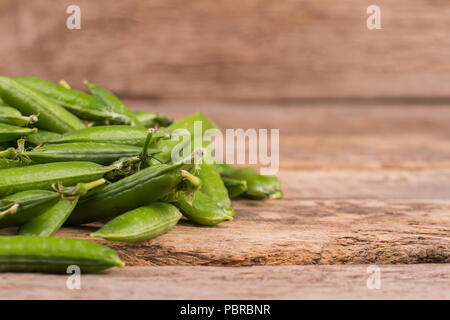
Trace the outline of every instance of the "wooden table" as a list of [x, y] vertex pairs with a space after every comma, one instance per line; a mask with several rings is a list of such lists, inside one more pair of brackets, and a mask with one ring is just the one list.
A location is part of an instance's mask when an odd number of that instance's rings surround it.
[[[178, 118], [199, 109], [213, 119], [223, 128], [280, 128], [280, 176], [285, 194], [282, 200], [253, 201], [235, 200], [236, 220], [213, 227], [197, 227], [184, 220], [170, 232], [154, 240], [131, 244], [126, 244], [95, 240], [116, 249], [128, 267], [82, 278], [82, 290], [67, 290], [65, 286], [66, 276], [26, 274], [0, 274], [0, 298], [73, 298], [168, 299], [237, 298], [241, 299], [266, 298], [395, 298], [450, 298], [450, 132], [450, 110], [446, 106], [421, 104], [407, 106], [397, 102], [373, 104], [362, 108], [359, 102], [341, 101], [333, 103], [319, 100], [296, 105], [267, 105], [208, 103], [183, 104], [130, 101], [134, 109], [162, 111]], [[62, 229], [57, 236], [87, 239], [96, 225]], [[369, 264], [380, 267], [381, 290], [369, 290], [366, 285]]]

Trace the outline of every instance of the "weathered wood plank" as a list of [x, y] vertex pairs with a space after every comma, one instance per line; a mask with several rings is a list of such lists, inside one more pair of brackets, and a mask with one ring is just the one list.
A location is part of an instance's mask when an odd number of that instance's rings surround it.
[[365, 199], [425, 199], [446, 200], [450, 199], [450, 170], [445, 170], [281, 170], [278, 175], [283, 183], [283, 188], [285, 199]]
[[[127, 244], [94, 239], [117, 250], [126, 263], [130, 265], [198, 265], [221, 266], [282, 265], [326, 264], [363, 264], [372, 263], [381, 264], [402, 263], [406, 264], [421, 263], [450, 263], [450, 202], [442, 200], [343, 200], [303, 200], [288, 199], [284, 200], [259, 202], [244, 200], [234, 202], [237, 217], [233, 222], [223, 223], [216, 227], [199, 227], [183, 221], [168, 233], [153, 240]], [[89, 236], [99, 225], [95, 224], [89, 226], [61, 229], [57, 236], [92, 240]]]
[[[381, 289], [368, 290], [366, 283], [371, 273], [367, 273], [367, 265], [339, 266], [312, 266], [254, 267], [227, 268], [217, 267], [128, 267], [121, 270], [115, 269], [103, 274], [81, 276], [81, 290], [67, 290], [66, 285], [67, 276], [59, 275], [13, 274], [0, 274], [0, 299], [187, 299], [357, 299], [450, 299], [450, 274], [448, 265], [426, 264], [428, 265], [379, 265], [380, 271]], [[30, 288], [39, 288], [31, 291]]]
[[126, 1], [122, 2], [77, 0], [82, 10], [82, 29], [69, 31], [65, 25], [67, 17], [66, 8], [74, 1], [26, 0], [5, 0], [0, 2], [0, 35], [1, 41], [0, 60], [9, 62], [0, 65], [0, 74], [15, 75], [31, 74], [54, 80], [64, 78], [79, 87], [84, 79], [100, 83], [124, 95], [166, 98], [269, 99], [294, 99], [308, 97], [349, 97], [404, 96], [449, 97], [450, 40], [448, 36], [450, 8], [446, 0], [418, 0], [376, 1], [382, 11], [382, 30], [368, 30], [366, 26], [366, 9], [374, 1], [292, 0], [278, 1], [238, 0], [219, 2], [198, 0], [188, 6], [181, 0]]

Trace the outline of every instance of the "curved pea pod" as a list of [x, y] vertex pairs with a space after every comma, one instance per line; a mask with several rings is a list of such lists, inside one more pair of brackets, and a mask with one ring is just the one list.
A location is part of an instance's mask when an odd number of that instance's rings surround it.
[[258, 200], [268, 198], [275, 199], [279, 199], [283, 196], [281, 188], [281, 184], [278, 178], [270, 176], [265, 176], [261, 175], [254, 169], [250, 167], [241, 167], [243, 168], [238, 168], [228, 177], [240, 180], [245, 180], [247, 183], [247, 191], [242, 195], [248, 198]]
[[35, 115], [27, 116], [23, 116], [17, 109], [7, 106], [0, 106], [0, 123], [4, 123], [12, 125], [21, 127], [36, 123], [38, 121], [38, 117]]
[[74, 185], [77, 183], [88, 182], [102, 178], [106, 173], [116, 169], [115, 165], [105, 167], [95, 163], [89, 162], [75, 162], [57, 162], [53, 163], [32, 165], [23, 167], [11, 168], [2, 170], [0, 176], [0, 196], [8, 195], [20, 191], [36, 189], [51, 190], [54, 183], [59, 183], [68, 186]]
[[202, 192], [198, 191], [194, 193], [194, 198], [191, 203], [187, 197], [181, 197], [174, 202], [174, 203], [189, 220], [197, 224], [209, 226], [213, 226], [225, 221], [229, 221], [233, 220], [234, 216], [234, 211], [231, 207], [229, 208], [225, 208], [217, 205], [216, 201]]
[[78, 184], [72, 188], [63, 188], [60, 191], [63, 195], [56, 204], [41, 214], [25, 222], [20, 228], [18, 234], [21, 235], [47, 237], [52, 236], [64, 223], [70, 215], [76, 206], [80, 196], [84, 195], [87, 191], [105, 183], [105, 179], [100, 179], [98, 180], [84, 184]]
[[90, 235], [93, 237], [100, 237], [111, 241], [132, 242], [136, 242], [154, 238], [167, 232], [174, 227], [182, 216], [182, 215], [176, 207], [170, 204], [161, 202], [157, 202], [151, 205], [141, 207], [125, 213], [108, 222], [100, 229]]
[[80, 129], [85, 127], [84, 123], [74, 115], [59, 105], [40, 93], [12, 79], [5, 77], [0, 77], [0, 96], [11, 106], [15, 108], [25, 115], [30, 115], [35, 114], [39, 115], [39, 120], [36, 125], [39, 128], [60, 133], [68, 132], [73, 130]]
[[57, 202], [60, 196], [57, 192], [55, 192], [44, 190], [30, 190], [28, 191], [19, 192], [4, 198], [0, 200], [0, 228], [22, 224], [35, 217], [43, 213]]
[[166, 127], [172, 124], [173, 122], [173, 118], [154, 112], [137, 111], [133, 113], [141, 125], [148, 128], [149, 127], [159, 126], [160, 127]]
[[141, 206], [150, 204], [159, 200], [171, 193], [175, 192], [180, 184], [184, 179], [181, 169], [191, 168], [191, 165], [185, 165], [180, 163], [169, 165], [161, 164], [152, 166], [144, 169], [130, 176], [124, 178], [116, 182], [97, 188], [80, 199], [79, 203], [74, 212], [68, 219], [68, 224], [83, 224], [101, 220], [118, 215]]
[[238, 197], [248, 190], [247, 183], [245, 180], [241, 180], [224, 177], [222, 178], [224, 183], [224, 184], [228, 191], [229, 196], [232, 198]]
[[38, 130], [35, 128], [24, 128], [7, 124], [1, 123], [0, 124], [0, 142], [6, 142], [15, 140], [23, 136], [26, 136], [37, 132]]
[[83, 92], [72, 89], [70, 87], [59, 85], [55, 83], [34, 77], [20, 77], [15, 80], [24, 85], [37, 91], [52, 101], [65, 108], [82, 119], [94, 121], [101, 121], [108, 120], [118, 122], [123, 122], [122, 115], [112, 112], [100, 101], [94, 97]]
[[201, 189], [195, 192], [192, 203], [186, 196], [182, 194], [179, 199], [175, 199], [174, 203], [179, 207], [184, 215], [190, 220], [196, 223], [204, 225], [215, 225], [221, 222], [234, 219], [234, 211], [231, 207], [231, 202], [229, 198], [228, 192], [220, 175], [213, 164], [208, 164], [204, 162], [200, 165], [200, 169], [198, 172], [198, 177], [202, 180]]
[[214, 165], [203, 162], [200, 166], [200, 170], [198, 172], [198, 177], [202, 180], [201, 192], [215, 200], [218, 206], [226, 208], [231, 208], [231, 202], [229, 198], [228, 191], [219, 173], [216, 169]]
[[34, 272], [57, 273], [67, 273], [67, 268], [72, 265], [80, 267], [82, 273], [89, 273], [98, 272], [113, 267], [123, 267], [124, 265], [115, 251], [102, 245], [89, 241], [72, 239], [20, 236], [0, 236], [0, 272]]
[[110, 110], [122, 116], [122, 123], [132, 125], [139, 125], [139, 122], [133, 112], [131, 112], [129, 108], [115, 95], [111, 92], [97, 85], [85, 81], [84, 84], [94, 97], [103, 102], [108, 108]]
[[36, 146], [36, 145], [40, 145], [46, 143], [50, 140], [58, 138], [61, 134], [49, 131], [43, 130], [38, 130], [38, 132], [31, 134], [26, 137], [26, 142]]
[[120, 125], [114, 126], [102, 126], [86, 128], [81, 130], [74, 131], [63, 135], [55, 139], [48, 141], [48, 143], [58, 143], [81, 142], [113, 143], [118, 144], [122, 144], [136, 146], [143, 146], [145, 142], [148, 133], [146, 128], [140, 127], [136, 127]]
[[[48, 144], [30, 151], [27, 151], [23, 154], [35, 163], [45, 163], [67, 161], [89, 161], [104, 165], [108, 165], [121, 158], [137, 156], [141, 153], [142, 149], [141, 147], [116, 144], [102, 143], [77, 142], [73, 143], [53, 144]], [[157, 151], [149, 150], [151, 155]]]

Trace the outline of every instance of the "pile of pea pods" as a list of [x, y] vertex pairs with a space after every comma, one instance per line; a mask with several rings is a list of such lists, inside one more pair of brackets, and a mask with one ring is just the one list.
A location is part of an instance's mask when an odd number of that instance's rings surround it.
[[[16, 227], [17, 235], [0, 235], [0, 271], [64, 273], [69, 265], [78, 265], [83, 272], [97, 272], [111, 267], [124, 265], [115, 251], [98, 243], [84, 240], [51, 237], [63, 226], [102, 222], [102, 227], [90, 235], [111, 241], [136, 242], [154, 238], [172, 229], [183, 216], [196, 225], [212, 226], [233, 219], [235, 215], [230, 198], [241, 197], [258, 200], [269, 198], [278, 199], [282, 197], [280, 182], [276, 177], [260, 175], [255, 169], [205, 161], [196, 164], [192, 161], [172, 161], [171, 153], [178, 143], [170, 136], [175, 129], [186, 129], [194, 136], [194, 122], [201, 122], [203, 131], [219, 128], [201, 113], [195, 113], [175, 122], [168, 116], [153, 112], [133, 112], [113, 93], [97, 85], [85, 81], [86, 92], [75, 90], [65, 81], [55, 83], [33, 77], [8, 78], [0, 76], [0, 228]], [[191, 150], [190, 159], [197, 157], [198, 150]]]

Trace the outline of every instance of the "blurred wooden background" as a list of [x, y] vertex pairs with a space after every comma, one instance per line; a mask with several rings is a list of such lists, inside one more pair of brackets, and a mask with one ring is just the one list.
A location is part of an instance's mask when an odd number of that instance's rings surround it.
[[[245, 0], [210, 1], [158, 0], [96, 1], [80, 0], [0, 0], [0, 74], [14, 76], [31, 74], [53, 80], [65, 79], [80, 88], [83, 78], [100, 83], [128, 98], [161, 99], [200, 99], [293, 102], [317, 98], [334, 99], [390, 99], [396, 100], [432, 99], [443, 102], [450, 102], [450, 1], [444, 0]], [[67, 18], [66, 9], [69, 4], [78, 4], [82, 11], [82, 30], [67, 30], [65, 23]], [[366, 26], [366, 7], [374, 3], [381, 7], [382, 30], [368, 30]]]

